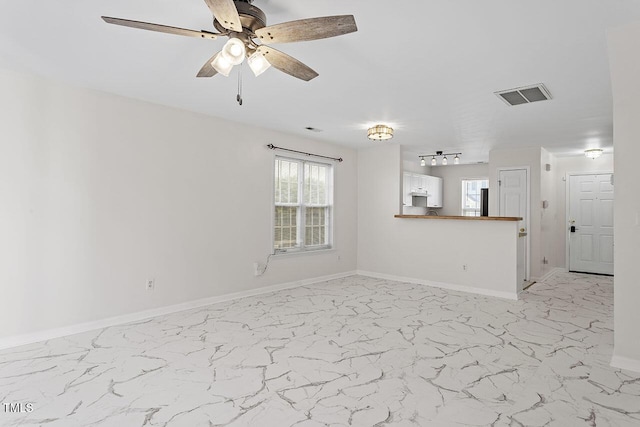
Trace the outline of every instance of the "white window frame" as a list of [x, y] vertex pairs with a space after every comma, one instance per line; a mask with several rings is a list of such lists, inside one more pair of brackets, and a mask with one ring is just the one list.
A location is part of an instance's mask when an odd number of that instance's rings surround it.
[[[277, 155], [273, 157], [272, 190], [272, 196], [271, 200], [272, 206], [271, 243], [271, 247], [275, 255], [287, 254], [306, 253], [333, 249], [333, 231], [334, 207], [333, 203], [334, 181], [334, 168], [332, 164], [300, 157], [292, 156], [281, 156]], [[275, 196], [276, 192], [275, 181], [276, 164], [279, 159], [291, 162], [295, 162], [299, 164], [298, 185], [298, 199], [299, 203], [295, 204], [287, 203], [280, 203], [276, 204]], [[297, 233], [296, 240], [296, 246], [292, 248], [275, 248], [275, 238], [276, 216], [275, 212], [277, 206], [299, 206], [297, 217], [296, 226]], [[305, 168], [305, 164], [314, 165], [319, 165], [328, 168], [327, 185], [327, 205], [323, 205], [305, 204], [304, 198]], [[327, 208], [325, 220], [325, 238], [327, 243], [323, 245], [319, 245], [305, 246], [306, 217], [306, 208], [325, 207]]]
[[[480, 216], [481, 214], [480, 208], [476, 209], [465, 209], [465, 203], [466, 195], [465, 186], [465, 182], [470, 181], [487, 181], [487, 189], [489, 184], [489, 177], [471, 177], [467, 178], [461, 178], [460, 184], [461, 194], [461, 199], [460, 197], [461, 205], [461, 216]], [[477, 212], [477, 215], [467, 215], [467, 212]]]

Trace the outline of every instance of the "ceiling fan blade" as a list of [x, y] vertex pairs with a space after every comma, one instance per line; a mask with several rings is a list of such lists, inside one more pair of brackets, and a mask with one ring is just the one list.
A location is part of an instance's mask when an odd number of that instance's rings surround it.
[[287, 22], [266, 27], [256, 30], [255, 33], [264, 44], [296, 42], [301, 41], [306, 41], [333, 37], [358, 31], [353, 15], [342, 15], [340, 16], [331, 16], [305, 19]]
[[216, 19], [223, 27], [229, 30], [237, 32], [242, 32], [242, 24], [236, 7], [233, 0], [205, 0], [205, 2]]
[[217, 75], [217, 70], [212, 66], [212, 62], [218, 54], [219, 53], [216, 53], [209, 59], [207, 61], [198, 72], [197, 77], [213, 77], [216, 73]]
[[305, 81], [309, 81], [318, 76], [318, 73], [303, 63], [292, 57], [271, 47], [265, 46], [259, 46], [257, 51], [262, 54], [272, 66], [285, 73]]
[[216, 39], [218, 35], [217, 34], [204, 31], [199, 31], [162, 25], [144, 22], [130, 20], [110, 17], [102, 16], [103, 20], [108, 23], [122, 26], [135, 28], [159, 32], [184, 36], [211, 39]]

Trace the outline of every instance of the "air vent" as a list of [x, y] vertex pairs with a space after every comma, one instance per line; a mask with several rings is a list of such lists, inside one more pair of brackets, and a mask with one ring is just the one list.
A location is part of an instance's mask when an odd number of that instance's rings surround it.
[[546, 87], [542, 84], [495, 92], [497, 96], [509, 105], [512, 106], [553, 99]]

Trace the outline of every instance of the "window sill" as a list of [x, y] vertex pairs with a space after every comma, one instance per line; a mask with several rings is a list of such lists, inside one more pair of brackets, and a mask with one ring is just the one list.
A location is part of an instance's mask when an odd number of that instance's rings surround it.
[[292, 252], [287, 252], [275, 253], [273, 256], [274, 259], [279, 258], [297, 257], [315, 255], [334, 253], [338, 251], [333, 246], [332, 248], [313, 250], [296, 251]]

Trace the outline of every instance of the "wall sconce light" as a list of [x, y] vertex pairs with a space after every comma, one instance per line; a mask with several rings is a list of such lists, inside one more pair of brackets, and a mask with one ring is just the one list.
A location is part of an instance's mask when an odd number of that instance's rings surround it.
[[447, 156], [455, 156], [453, 162], [454, 164], [458, 165], [460, 162], [460, 157], [463, 153], [448, 153], [446, 154], [441, 151], [438, 151], [434, 154], [423, 155], [417, 156], [421, 159], [420, 163], [421, 167], [426, 165], [425, 157], [432, 157], [431, 162], [432, 167], [437, 165], [437, 161], [436, 157], [442, 157], [441, 165], [448, 165], [448, 160]]
[[386, 125], [377, 125], [368, 129], [367, 137], [371, 140], [375, 140], [379, 141], [386, 140], [393, 138], [394, 129]]
[[598, 148], [594, 149], [586, 149], [584, 153], [586, 157], [591, 159], [595, 159], [599, 157], [603, 154], [603, 150], [601, 149], [596, 149]]

